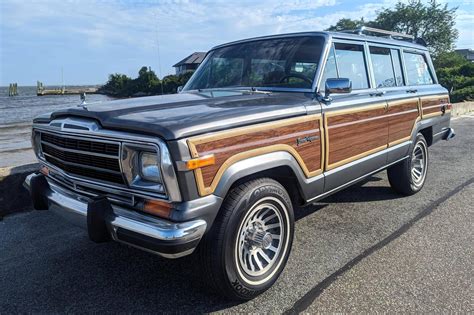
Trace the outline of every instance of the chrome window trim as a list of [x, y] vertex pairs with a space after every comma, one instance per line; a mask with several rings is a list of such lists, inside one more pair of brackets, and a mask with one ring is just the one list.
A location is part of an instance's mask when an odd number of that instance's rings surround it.
[[[109, 189], [120, 190], [127, 192], [133, 192], [136, 196], [156, 197], [162, 199], [167, 199], [173, 202], [179, 202], [182, 200], [172, 160], [167, 146], [164, 141], [156, 137], [145, 135], [140, 135], [126, 132], [102, 129], [92, 130], [69, 129], [52, 126], [46, 124], [34, 123], [31, 129], [35, 130], [44, 131], [68, 137], [76, 138], [80, 135], [79, 139], [88, 138], [102, 142], [119, 143], [121, 153], [121, 147], [123, 142], [128, 142], [136, 144], [149, 145], [155, 145], [159, 147], [161, 154], [161, 168], [164, 185], [167, 196], [155, 193], [150, 193], [139, 190], [127, 188], [122, 188], [119, 186], [104, 183], [98, 180], [92, 181], [70, 175], [60, 171], [66, 178], [75, 180], [79, 182], [86, 182], [93, 185], [97, 185], [98, 189], [105, 187]], [[88, 119], [75, 118], [70, 120], [76, 122], [88, 122]], [[40, 161], [49, 167], [51, 165], [41, 158], [37, 157]], [[59, 168], [53, 167], [57, 172]]]
[[408, 82], [408, 76], [405, 75], [406, 79], [406, 86], [415, 87], [426, 86], [430, 86], [438, 84], [438, 80], [432, 64], [432, 61], [430, 55], [427, 51], [411, 48], [402, 48], [404, 49], [401, 49], [402, 60], [403, 58], [404, 69], [406, 72], [406, 67], [404, 55], [406, 53], [421, 55], [423, 58], [428, 67], [428, 71], [433, 82], [431, 84], [409, 85]]

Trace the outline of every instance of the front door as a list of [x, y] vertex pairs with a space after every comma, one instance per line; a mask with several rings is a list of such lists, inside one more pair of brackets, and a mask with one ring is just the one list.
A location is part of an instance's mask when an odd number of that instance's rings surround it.
[[348, 94], [334, 94], [331, 101], [323, 105], [325, 131], [326, 136], [325, 177], [325, 192], [328, 192], [382, 167], [386, 164], [386, 151], [388, 140], [388, 119], [386, 114], [387, 106], [383, 94], [375, 89], [371, 89], [370, 78], [368, 68], [368, 56], [364, 43], [342, 41], [334, 43], [329, 54], [321, 82], [323, 86], [326, 78], [349, 78], [352, 82], [352, 92]]

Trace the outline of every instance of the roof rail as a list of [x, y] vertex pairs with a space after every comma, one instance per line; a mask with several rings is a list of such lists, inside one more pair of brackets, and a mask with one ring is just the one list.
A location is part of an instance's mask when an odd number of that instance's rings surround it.
[[371, 33], [383, 35], [387, 36], [390, 38], [398, 38], [405, 39], [414, 40], [414, 36], [406, 34], [395, 32], [380, 29], [364, 26], [363, 26], [356, 30], [346, 30], [341, 32], [352, 33], [356, 33], [360, 35], [364, 34], [365, 33]]

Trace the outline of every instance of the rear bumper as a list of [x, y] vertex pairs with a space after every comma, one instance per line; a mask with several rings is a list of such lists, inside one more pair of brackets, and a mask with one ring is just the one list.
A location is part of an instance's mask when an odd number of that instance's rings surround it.
[[[100, 219], [105, 227], [103, 233], [108, 235], [112, 239], [169, 258], [178, 258], [189, 254], [193, 252], [206, 230], [207, 224], [205, 220], [197, 219], [178, 223], [147, 215], [142, 214], [111, 204], [104, 199], [106, 211], [100, 211], [104, 213]], [[31, 174], [25, 179], [24, 186], [31, 192], [34, 206], [43, 204], [43, 208], [56, 213], [74, 223], [89, 230], [91, 236], [91, 225], [96, 229], [97, 224], [91, 224], [91, 204], [94, 200], [77, 194], [54, 183], [41, 174]]]
[[433, 135], [433, 143], [435, 143], [439, 141], [440, 140], [444, 140], [448, 141], [453, 138], [454, 138], [456, 134], [455, 133], [453, 128], [447, 127], [448, 128], [443, 128], [443, 130], [442, 131], [438, 133]]

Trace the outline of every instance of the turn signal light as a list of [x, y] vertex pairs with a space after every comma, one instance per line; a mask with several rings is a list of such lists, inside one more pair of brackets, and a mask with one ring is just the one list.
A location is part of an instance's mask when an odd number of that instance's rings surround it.
[[143, 207], [143, 211], [148, 213], [154, 215], [164, 218], [169, 218], [171, 213], [172, 208], [171, 204], [166, 202], [155, 200], [147, 200], [146, 202], [145, 200]]
[[185, 168], [188, 170], [192, 170], [203, 167], [215, 164], [215, 157], [212, 153], [212, 155], [208, 155], [201, 157], [189, 160], [185, 162]]

